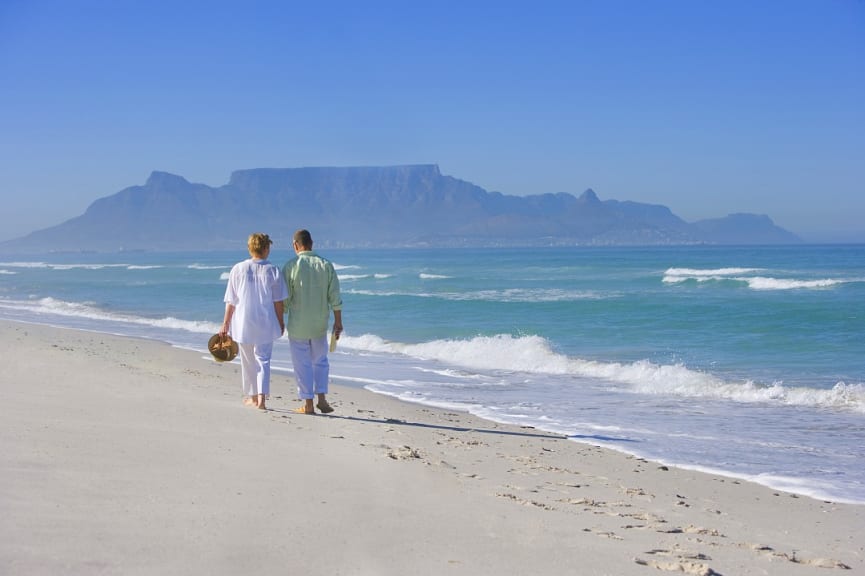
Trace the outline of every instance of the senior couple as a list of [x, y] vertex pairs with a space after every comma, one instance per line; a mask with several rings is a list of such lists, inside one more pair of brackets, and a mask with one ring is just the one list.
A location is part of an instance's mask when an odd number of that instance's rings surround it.
[[[230, 273], [224, 298], [225, 313], [220, 335], [228, 334], [239, 344], [244, 404], [264, 410], [270, 387], [270, 366], [273, 344], [286, 330], [284, 314], [288, 315], [287, 331], [299, 396], [304, 403], [294, 412], [314, 415], [316, 405], [323, 414], [334, 411], [326, 399], [329, 377], [328, 348], [326, 335], [331, 309], [334, 315], [333, 334], [337, 340], [343, 330], [341, 314], [342, 304], [337, 276], [331, 262], [315, 253], [310, 233], [303, 229], [295, 232], [292, 243], [297, 256], [288, 261], [281, 270], [268, 261], [272, 241], [267, 234], [254, 233], [247, 239], [250, 258], [234, 265]], [[314, 407], [313, 401], [317, 395], [318, 400]]]

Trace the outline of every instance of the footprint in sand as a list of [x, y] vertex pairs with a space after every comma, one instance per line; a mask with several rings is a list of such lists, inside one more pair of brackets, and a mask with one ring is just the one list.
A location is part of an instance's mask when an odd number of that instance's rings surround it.
[[422, 456], [418, 450], [406, 445], [391, 450], [390, 447], [384, 446], [389, 449], [388, 457], [395, 460], [401, 460], [422, 459]]
[[637, 564], [665, 571], [678, 572], [700, 576], [721, 576], [704, 562], [712, 559], [701, 553], [686, 553], [673, 551], [662, 549], [655, 549], [645, 552], [649, 555], [659, 557], [669, 557], [669, 559], [654, 558], [650, 559], [635, 558], [634, 560]]
[[540, 508], [546, 510], [554, 510], [556, 509], [544, 503], [533, 500], [524, 499], [519, 497], [514, 494], [510, 493], [496, 493], [497, 497], [505, 498], [526, 506], [532, 506]]
[[822, 568], [834, 568], [846, 570], [850, 570], [851, 567], [839, 561], [828, 558], [815, 558], [809, 559], [796, 556], [795, 550], [792, 554], [774, 551], [773, 547], [755, 544], [740, 544], [739, 547], [748, 548], [759, 553], [764, 553], [778, 559], [786, 560], [792, 563]]

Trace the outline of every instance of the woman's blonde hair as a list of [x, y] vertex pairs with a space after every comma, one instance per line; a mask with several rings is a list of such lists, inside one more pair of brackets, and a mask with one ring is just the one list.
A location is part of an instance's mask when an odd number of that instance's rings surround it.
[[250, 252], [255, 255], [263, 255], [266, 250], [271, 246], [273, 242], [267, 234], [259, 233], [254, 233], [249, 236], [247, 245]]

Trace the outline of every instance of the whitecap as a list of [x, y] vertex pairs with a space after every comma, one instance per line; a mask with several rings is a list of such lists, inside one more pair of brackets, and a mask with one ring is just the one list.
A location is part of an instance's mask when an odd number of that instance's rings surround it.
[[746, 268], [732, 267], [712, 269], [703, 269], [679, 268], [671, 267], [665, 271], [665, 275], [673, 277], [677, 276], [682, 277], [712, 277], [733, 276], [752, 273], [764, 270], [760, 268]]
[[184, 330], [190, 332], [211, 334], [219, 330], [220, 325], [212, 322], [184, 320], [169, 316], [160, 318], [149, 318], [133, 315], [121, 314], [105, 311], [90, 303], [84, 302], [70, 302], [48, 297], [30, 301], [22, 301], [0, 300], [0, 307], [23, 310], [37, 314], [50, 314], [68, 317], [75, 317], [93, 320], [126, 323], [164, 328]]
[[781, 290], [804, 289], [813, 289], [826, 288], [838, 285], [844, 283], [844, 281], [830, 278], [810, 280], [785, 279], [781, 278], [760, 277], [737, 278], [737, 279], [748, 283], [749, 288], [756, 290]]
[[692, 369], [682, 364], [657, 364], [646, 359], [629, 363], [605, 362], [571, 357], [554, 351], [546, 339], [538, 335], [515, 336], [504, 334], [489, 336], [479, 336], [469, 339], [447, 339], [411, 344], [388, 341], [370, 333], [354, 337], [344, 335], [341, 340], [342, 347], [367, 352], [398, 354], [429, 361], [437, 361], [471, 370], [499, 372], [559, 375], [598, 379], [625, 386], [622, 390], [631, 393], [714, 399], [746, 403], [763, 403], [845, 409], [865, 413], [865, 385], [840, 382], [830, 389], [784, 386], [781, 382], [763, 385], [749, 381], [730, 381], [704, 371]]
[[13, 268], [45, 268], [49, 267], [49, 264], [42, 262], [37, 261], [33, 262], [27, 261], [15, 261], [11, 262], [0, 262], [0, 266], [8, 267]]

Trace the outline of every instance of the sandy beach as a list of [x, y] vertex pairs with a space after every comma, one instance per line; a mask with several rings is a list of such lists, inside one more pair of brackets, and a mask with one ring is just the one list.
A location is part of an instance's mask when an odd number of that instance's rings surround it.
[[142, 574], [479, 575], [528, 574], [645, 575], [661, 572], [733, 575], [865, 574], [865, 506], [833, 503], [792, 495], [743, 481], [667, 467], [530, 428], [500, 425], [466, 414], [409, 404], [334, 381], [329, 397], [337, 412], [307, 417], [290, 411], [298, 405], [292, 375], [275, 373], [267, 412], [241, 405], [239, 365], [214, 363], [205, 352], [180, 349], [156, 342], [5, 321], [0, 323], [0, 343], [7, 359], [0, 378], [0, 575]]

